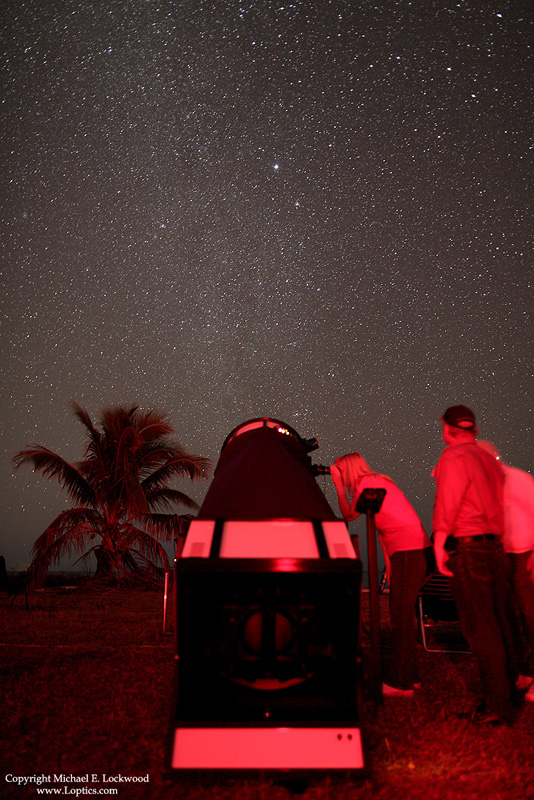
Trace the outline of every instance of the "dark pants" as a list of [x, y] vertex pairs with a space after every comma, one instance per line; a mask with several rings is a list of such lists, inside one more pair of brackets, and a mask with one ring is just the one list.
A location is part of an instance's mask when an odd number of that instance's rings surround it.
[[534, 677], [534, 583], [527, 569], [527, 562], [533, 551], [519, 553], [509, 553], [508, 557], [511, 564], [513, 593], [517, 611], [518, 622], [517, 639], [518, 644], [517, 650], [520, 661], [520, 673]]
[[415, 618], [415, 607], [418, 594], [424, 581], [432, 551], [431, 547], [423, 549], [396, 552], [391, 557], [390, 593], [389, 603], [392, 633], [391, 638], [391, 651], [386, 680], [387, 685], [402, 689], [413, 689], [415, 677], [415, 647], [416, 641]]
[[510, 625], [507, 615], [511, 601], [510, 564], [499, 540], [465, 543], [459, 538], [450, 554], [448, 564], [454, 575], [450, 580], [451, 589], [456, 602], [461, 629], [478, 664], [483, 700], [487, 710], [498, 714], [505, 719], [511, 720], [513, 715], [512, 697], [515, 690], [515, 683], [518, 676], [517, 663]]

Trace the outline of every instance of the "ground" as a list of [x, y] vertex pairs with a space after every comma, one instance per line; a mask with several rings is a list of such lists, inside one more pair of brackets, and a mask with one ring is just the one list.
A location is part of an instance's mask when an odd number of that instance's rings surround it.
[[[84, 796], [82, 789], [97, 785], [83, 782], [85, 775], [127, 776], [145, 779], [139, 783], [107, 782], [106, 787], [118, 788], [118, 798], [201, 800], [286, 800], [295, 795], [307, 800], [363, 800], [477, 798], [489, 800], [526, 800], [534, 797], [534, 703], [522, 708], [513, 727], [478, 728], [456, 715], [472, 707], [476, 700], [477, 674], [470, 654], [429, 653], [419, 644], [418, 655], [422, 685], [413, 699], [390, 699], [377, 706], [368, 698], [365, 703], [365, 736], [373, 773], [365, 782], [356, 775], [337, 774], [316, 776], [302, 783], [288, 783], [279, 776], [257, 775], [170, 779], [165, 770], [165, 751], [171, 714], [174, 669], [172, 619], [167, 618], [167, 632], [163, 632], [163, 590], [153, 588], [101, 589], [54, 587], [29, 595], [29, 611], [20, 595], [11, 608], [8, 596], [0, 596], [0, 626], [1, 680], [4, 695], [0, 743], [3, 765], [0, 775], [2, 797], [19, 800], [38, 797], [37, 776], [74, 776], [70, 783], [44, 783], [39, 787], [61, 786], [65, 795]], [[381, 598], [382, 650], [387, 658], [388, 629], [386, 596]], [[364, 623], [366, 627], [368, 595], [364, 595]], [[25, 787], [14, 779], [33, 778]]]

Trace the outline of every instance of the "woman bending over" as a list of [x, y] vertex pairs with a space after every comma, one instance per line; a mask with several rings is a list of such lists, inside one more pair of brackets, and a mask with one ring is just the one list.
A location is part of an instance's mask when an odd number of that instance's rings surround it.
[[389, 606], [392, 632], [391, 651], [386, 680], [383, 686], [384, 696], [412, 696], [415, 682], [417, 684], [415, 657], [416, 634], [415, 629], [415, 606], [418, 595], [427, 573], [432, 567], [432, 548], [430, 540], [411, 504], [392, 479], [373, 470], [359, 453], [352, 453], [337, 458], [330, 471], [337, 494], [341, 513], [348, 522], [359, 517], [356, 507], [360, 496], [364, 489], [385, 489], [386, 493], [381, 507], [375, 516], [375, 522], [385, 561], [387, 578], [390, 587]]

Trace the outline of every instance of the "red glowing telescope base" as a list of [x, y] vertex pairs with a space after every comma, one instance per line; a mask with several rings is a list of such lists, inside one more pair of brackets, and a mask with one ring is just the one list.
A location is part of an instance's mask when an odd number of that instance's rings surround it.
[[174, 587], [174, 611], [176, 659], [175, 687], [167, 757], [170, 772], [265, 770], [306, 773], [334, 770], [369, 772], [361, 720], [361, 681], [358, 642], [362, 567], [344, 521], [337, 518], [317, 484], [309, 457], [310, 443], [279, 421], [261, 418], [241, 425], [225, 440], [210, 489], [177, 554]]
[[310, 727], [233, 728], [203, 728], [178, 728], [175, 733], [172, 765], [174, 769], [225, 770], [317, 770], [361, 770], [365, 766], [360, 728]]
[[[361, 575], [361, 563], [355, 555], [345, 523], [341, 521], [217, 521], [193, 520], [176, 568], [175, 595], [177, 668], [175, 698], [169, 749], [169, 767], [175, 771], [208, 770], [279, 770], [283, 771], [366, 770], [367, 765], [361, 728], [359, 663], [357, 649]], [[273, 558], [273, 550], [283, 554]]]

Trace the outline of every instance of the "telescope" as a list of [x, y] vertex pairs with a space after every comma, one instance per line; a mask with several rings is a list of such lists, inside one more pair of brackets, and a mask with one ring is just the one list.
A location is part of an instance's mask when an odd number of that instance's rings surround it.
[[167, 758], [171, 772], [263, 770], [304, 773], [344, 769], [367, 775], [368, 767], [361, 720], [361, 682], [358, 643], [362, 565], [352, 544], [345, 521], [337, 518], [317, 483], [309, 454], [315, 447], [284, 422], [264, 417], [249, 420], [236, 428], [225, 438], [212, 482], [196, 518], [191, 520], [175, 562], [175, 637], [176, 659], [175, 692]]
[[312, 469], [315, 476], [322, 475], [329, 475], [331, 474], [330, 467], [321, 465], [319, 464], [312, 464]]

